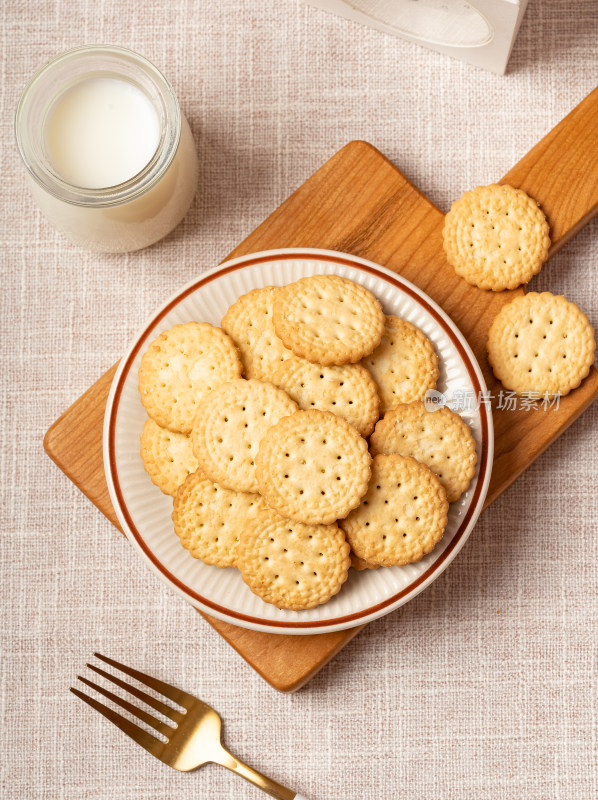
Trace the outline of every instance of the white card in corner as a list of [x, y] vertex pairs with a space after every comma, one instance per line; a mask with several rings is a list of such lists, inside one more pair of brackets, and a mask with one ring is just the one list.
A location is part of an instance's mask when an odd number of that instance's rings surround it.
[[427, 48], [499, 74], [504, 74], [513, 45], [527, 4], [527, 0], [306, 0], [308, 4], [395, 36], [409, 40]]

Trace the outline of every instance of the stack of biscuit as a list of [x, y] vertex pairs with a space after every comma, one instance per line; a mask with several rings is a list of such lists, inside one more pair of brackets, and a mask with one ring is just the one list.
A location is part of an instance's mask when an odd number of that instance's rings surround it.
[[150, 344], [141, 361], [139, 380], [140, 396], [149, 416], [142, 437], [142, 459], [153, 482], [174, 498], [173, 517], [175, 531], [192, 556], [219, 567], [237, 566], [246, 584], [265, 601], [286, 609], [308, 609], [325, 602], [341, 590], [351, 564], [357, 569], [402, 565], [419, 560], [433, 549], [444, 533], [449, 505], [467, 489], [475, 471], [476, 448], [469, 426], [447, 408], [431, 413], [423, 403], [425, 393], [436, 386], [439, 372], [436, 352], [427, 337], [408, 321], [385, 315], [377, 298], [361, 285], [335, 275], [314, 275], [280, 288], [255, 289], [237, 300], [224, 316], [221, 329], [196, 321], [171, 328]]
[[[301, 610], [326, 602], [341, 589], [351, 564], [357, 570], [409, 564], [429, 554], [444, 534], [449, 506], [467, 490], [476, 469], [476, 447], [468, 425], [447, 407], [429, 412], [423, 402], [427, 391], [435, 388], [439, 373], [436, 352], [424, 333], [406, 320], [385, 315], [376, 297], [361, 285], [335, 275], [313, 275], [283, 287], [256, 288], [238, 299], [226, 313], [219, 328], [197, 321], [175, 326], [158, 337], [143, 355], [139, 373], [140, 396], [149, 416], [140, 443], [145, 470], [162, 491], [174, 496], [173, 522], [182, 545], [195, 557], [218, 567], [236, 566], [254, 593], [281, 608]], [[482, 290], [503, 291], [527, 282], [546, 261], [550, 244], [548, 224], [536, 201], [514, 187], [494, 185], [475, 189], [453, 203], [443, 230], [446, 258], [460, 276]], [[499, 381], [518, 394], [567, 394], [585, 378], [594, 359], [595, 337], [586, 316], [565, 298], [544, 292], [519, 297], [503, 307], [491, 326], [488, 339], [488, 359]]]

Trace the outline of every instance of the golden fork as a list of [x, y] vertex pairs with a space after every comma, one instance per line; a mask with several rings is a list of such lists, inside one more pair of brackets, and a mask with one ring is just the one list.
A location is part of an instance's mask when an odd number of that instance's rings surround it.
[[177, 709], [104, 670], [91, 664], [86, 664], [90, 669], [123, 689], [169, 719], [171, 724], [165, 722], [90, 680], [78, 675], [79, 680], [133, 715], [165, 737], [166, 742], [157, 738], [109, 707], [75, 688], [70, 689], [75, 695], [98, 711], [151, 754], [167, 765], [181, 771], [191, 771], [209, 762], [218, 763], [241, 776], [278, 800], [308, 800], [302, 796], [270, 779], [234, 757], [221, 743], [221, 719], [213, 709], [201, 700], [169, 684], [95, 652], [95, 657], [128, 675], [178, 705]]

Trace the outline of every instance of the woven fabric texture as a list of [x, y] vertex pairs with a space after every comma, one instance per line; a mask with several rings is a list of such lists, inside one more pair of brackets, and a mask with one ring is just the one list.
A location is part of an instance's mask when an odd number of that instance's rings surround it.
[[[147, 1], [132, 0], [6, 0], [0, 4], [0, 153], [2, 192], [0, 359], [2, 363], [0, 465], [2, 531], [0, 550], [2, 758], [0, 762], [0, 796], [6, 800], [222, 800], [263, 797], [259, 790], [212, 764], [195, 774], [180, 774], [160, 764], [67, 692], [96, 649], [186, 688], [212, 704], [224, 718], [225, 742], [239, 757], [313, 800], [521, 800], [589, 800], [598, 796], [597, 700], [598, 406], [592, 407], [485, 513], [458, 559], [429, 589], [398, 611], [370, 625], [305, 688], [291, 697], [273, 691], [195, 612], [148, 570], [127, 542], [45, 456], [41, 441], [49, 425], [120, 356], [146, 317], [176, 289], [218, 262], [300, 184], [347, 141], [358, 138], [372, 142], [443, 210], [466, 189], [499, 178], [594, 87], [598, 73], [598, 6], [594, 0], [536, 0], [530, 3], [505, 77], [481, 71], [291, 0]], [[142, 53], [160, 67], [172, 82], [195, 135], [201, 172], [197, 198], [181, 227], [155, 247], [129, 255], [92, 255], [68, 244], [43, 219], [27, 192], [12, 130], [15, 106], [26, 81], [47, 59], [72, 46], [98, 42], [120, 44]], [[533, 288], [555, 290], [580, 304], [598, 328], [598, 224], [594, 220], [533, 280]]]

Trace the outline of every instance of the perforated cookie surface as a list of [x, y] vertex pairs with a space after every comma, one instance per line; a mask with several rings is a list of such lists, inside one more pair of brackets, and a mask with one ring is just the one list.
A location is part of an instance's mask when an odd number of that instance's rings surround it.
[[223, 568], [237, 565], [237, 549], [240, 535], [249, 520], [266, 507], [264, 499], [258, 495], [230, 490], [216, 484], [198, 471], [188, 476], [178, 489], [174, 498], [172, 517], [175, 531], [184, 547], [194, 556], [205, 563]]
[[446, 407], [429, 412], [422, 401], [398, 406], [390, 411], [378, 422], [370, 440], [372, 455], [397, 453], [406, 456], [411, 456], [431, 469], [439, 479], [446, 492], [449, 502], [455, 502], [468, 487], [474, 475], [477, 457], [475, 441], [470, 428], [459, 415]]
[[275, 372], [272, 380], [274, 384], [284, 389], [297, 403], [300, 409], [328, 411], [341, 417], [355, 427], [362, 436], [366, 437], [370, 435], [379, 416], [379, 399], [377, 386], [367, 369], [358, 364], [324, 366], [293, 356], [280, 365]]
[[350, 564], [350, 549], [344, 534], [336, 524], [326, 525], [307, 525], [286, 519], [269, 508], [259, 514], [247, 524], [242, 533], [238, 553], [238, 565], [243, 579], [252, 590], [264, 600], [281, 608], [296, 610], [312, 608], [327, 601], [339, 591], [347, 578]]
[[368, 486], [371, 459], [366, 442], [350, 424], [329, 412], [311, 410], [298, 412], [282, 419], [267, 432], [260, 445], [256, 460], [256, 473], [260, 493], [265, 496], [270, 506], [286, 517], [308, 524], [329, 524], [347, 515], [351, 509], [357, 506]]
[[397, 405], [424, 399], [427, 390], [435, 388], [438, 378], [438, 361], [433, 345], [423, 332], [409, 322], [389, 314], [385, 319], [385, 328], [380, 344], [370, 355], [363, 359], [362, 364], [370, 371], [376, 382], [380, 399], [380, 415], [385, 414], [390, 409]]
[[489, 360], [495, 374], [505, 387], [520, 394], [542, 396], [565, 395], [578, 386], [587, 375], [594, 360], [595, 334], [585, 314], [573, 303], [560, 296], [547, 292], [539, 293], [531, 292], [504, 306], [494, 320], [489, 330], [487, 346]]
[[191, 436], [192, 446], [202, 471], [212, 480], [227, 488], [239, 491], [258, 492], [258, 485], [255, 468], [255, 461], [260, 442], [271, 426], [297, 410], [297, 405], [285, 392], [271, 384], [252, 379], [246, 380], [241, 378], [223, 385], [212, 391], [198, 407]]
[[340, 523], [355, 554], [370, 564], [378, 564], [382, 566], [398, 566], [417, 561], [432, 550], [443, 534], [447, 523], [448, 505], [445, 492], [436, 476], [424, 465], [409, 457], [393, 454], [375, 456], [372, 463], [372, 475], [369, 488], [359, 507], [353, 511]]
[[459, 275], [472, 284], [482, 289], [497, 291], [515, 288], [531, 279], [540, 269], [547, 257], [550, 244], [549, 227], [544, 214], [536, 201], [522, 190], [506, 185], [494, 184], [475, 188], [454, 202], [446, 216], [443, 231], [444, 250], [448, 261]]
[[384, 326], [384, 317], [380, 303], [375, 296], [361, 285], [336, 275], [313, 275], [299, 280], [282, 288], [277, 292], [274, 303], [273, 320], [275, 330], [285, 346], [302, 358], [324, 365], [354, 363], [373, 351], [380, 341]]
[[245, 377], [268, 381], [272, 380], [275, 371], [283, 361], [293, 355], [284, 345], [275, 332], [272, 317], [274, 299], [278, 290], [273, 286], [255, 289], [242, 296], [230, 307], [222, 320], [222, 327], [233, 340], [241, 353]]
[[164, 332], [149, 345], [141, 360], [139, 371], [139, 388], [141, 400], [149, 415], [160, 425], [171, 430], [186, 433], [191, 431], [194, 416], [198, 405], [205, 396], [216, 387], [241, 375], [242, 365], [238, 351], [232, 340], [224, 331], [207, 323], [189, 322], [174, 327]]

